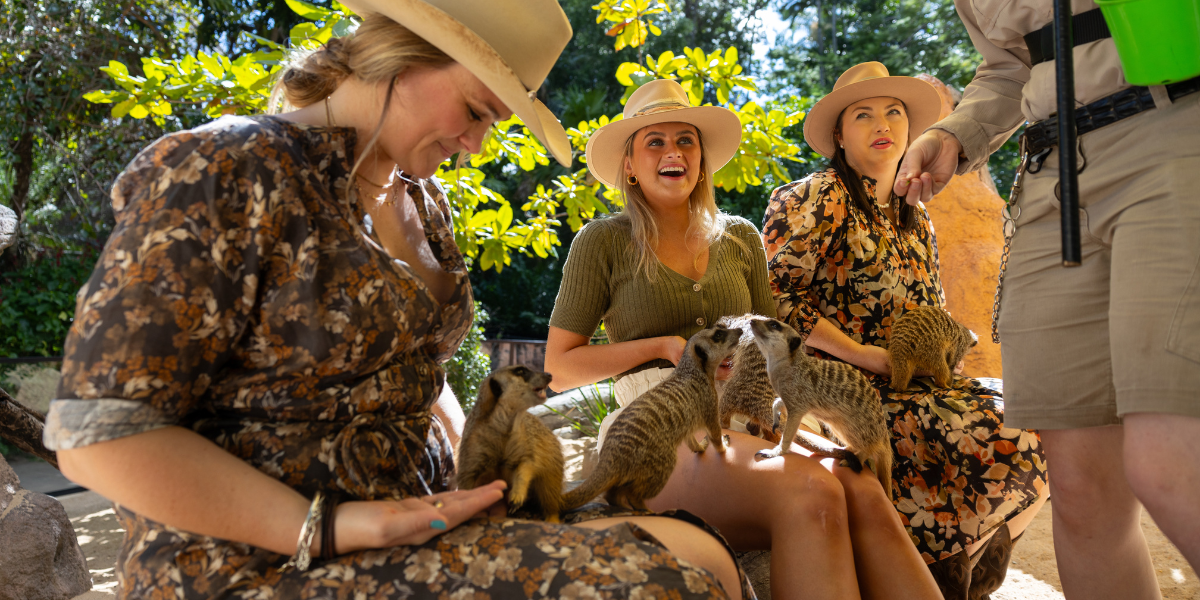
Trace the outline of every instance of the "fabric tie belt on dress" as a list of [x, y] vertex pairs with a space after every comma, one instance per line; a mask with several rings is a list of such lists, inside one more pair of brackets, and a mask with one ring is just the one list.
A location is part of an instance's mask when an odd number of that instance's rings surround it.
[[362, 413], [357, 415], [340, 430], [332, 441], [332, 449], [336, 459], [333, 471], [342, 490], [356, 497], [375, 498], [382, 496], [397, 496], [398, 490], [381, 488], [378, 476], [382, 470], [394, 469], [415, 480], [403, 481], [411, 488], [414, 482], [420, 494], [429, 495], [433, 493], [428, 482], [435, 475], [422, 473], [422, 463], [428, 468], [435, 463], [428, 450], [426, 443], [431, 421], [431, 412], [425, 411], [387, 418], [379, 413]]

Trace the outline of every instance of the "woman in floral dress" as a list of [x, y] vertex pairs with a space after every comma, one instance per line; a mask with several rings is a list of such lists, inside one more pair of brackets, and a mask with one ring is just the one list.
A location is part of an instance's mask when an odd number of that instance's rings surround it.
[[921, 305], [944, 307], [945, 299], [938, 271], [937, 244], [927, 212], [897, 199], [890, 192], [907, 143], [936, 120], [940, 100], [931, 86], [914, 78], [890, 77], [882, 63], [865, 63], [849, 69], [807, 116], [804, 131], [810, 146], [831, 159], [831, 167], [773, 191], [763, 226], [773, 292], [780, 317], [797, 329], [820, 358], [843, 360], [860, 367], [879, 391], [889, 415], [896, 461], [893, 473], [896, 508], [947, 598], [984, 598], [1003, 581], [1012, 542], [1037, 512], [1048, 491], [1045, 466], [1035, 431], [1004, 429], [1001, 393], [957, 374], [948, 388], [937, 388], [929, 377], [916, 377], [906, 390], [891, 390], [886, 348], [891, 325], [907, 310]]
[[298, 110], [276, 116], [232, 117], [164, 137], [139, 154], [114, 185], [112, 197], [118, 221], [92, 276], [81, 292], [66, 347], [63, 378], [47, 419], [45, 438], [68, 476], [112, 500], [126, 533], [117, 563], [118, 597], [199, 599], [334, 598], [733, 598], [753, 597], [722, 538], [690, 515], [614, 517], [595, 511], [566, 515], [577, 527], [504, 517], [503, 482], [455, 492], [452, 449], [463, 419], [440, 365], [452, 355], [471, 326], [473, 304], [466, 266], [454, 242], [446, 198], [429, 178], [452, 152], [478, 151], [487, 127], [515, 111], [564, 165], [571, 159], [564, 131], [528, 92], [542, 81], [570, 36], [570, 26], [554, 0], [423, 1], [346, 2], [365, 18], [356, 32], [302, 58], [282, 74], [283, 93]]

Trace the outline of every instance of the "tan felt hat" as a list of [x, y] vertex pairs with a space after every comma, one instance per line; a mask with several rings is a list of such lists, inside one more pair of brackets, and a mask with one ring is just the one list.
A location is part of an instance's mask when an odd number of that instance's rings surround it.
[[812, 107], [804, 122], [803, 131], [806, 142], [821, 155], [830, 158], [835, 155], [837, 144], [833, 134], [837, 120], [843, 111], [852, 104], [864, 99], [879, 97], [894, 97], [904, 102], [909, 118], [909, 144], [937, 120], [940, 113], [941, 101], [939, 94], [929, 83], [916, 78], [901, 76], [890, 76], [886, 67], [881, 63], [872, 61], [858, 64], [844, 72], [835, 83], [833, 90]]
[[529, 129], [561, 164], [569, 167], [571, 163], [571, 145], [563, 128], [556, 117], [534, 96], [572, 36], [570, 23], [556, 0], [344, 0], [343, 4], [361, 16], [370, 13], [381, 14], [404, 26], [447, 54], [473, 74], [525, 123]]
[[740, 145], [742, 128], [737, 114], [726, 108], [714, 106], [693, 107], [687, 94], [678, 82], [666, 78], [645, 83], [631, 95], [625, 106], [622, 119], [609, 123], [592, 134], [586, 146], [585, 152], [587, 164], [594, 177], [610, 187], [618, 187], [616, 182], [624, 178], [623, 167], [624, 148], [627, 141], [635, 132], [646, 126], [667, 122], [681, 122], [693, 125], [700, 131], [709, 169], [715, 171], [725, 165], [736, 153]]

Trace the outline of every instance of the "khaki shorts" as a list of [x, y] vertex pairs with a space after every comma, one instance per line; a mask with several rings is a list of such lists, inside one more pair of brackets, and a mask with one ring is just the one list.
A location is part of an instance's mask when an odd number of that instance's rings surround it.
[[1004, 373], [1006, 427], [1025, 429], [1066, 429], [1118, 424], [1123, 415], [1136, 412], [1168, 413], [1200, 417], [1200, 92], [1180, 99], [1169, 107], [1146, 112], [1080, 136], [1080, 193], [1083, 263], [1079, 268], [1062, 268], [1059, 204], [1054, 194], [1058, 178], [1058, 152], [1051, 152], [1039, 173], [1027, 175], [1004, 284], [999, 325]]

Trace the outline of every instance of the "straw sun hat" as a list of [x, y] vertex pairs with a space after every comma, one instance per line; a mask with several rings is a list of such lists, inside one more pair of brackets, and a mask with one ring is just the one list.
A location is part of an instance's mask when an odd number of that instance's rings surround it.
[[473, 74], [525, 123], [529, 129], [562, 165], [571, 166], [571, 146], [561, 123], [534, 95], [572, 36], [570, 23], [556, 0], [343, 0], [343, 4], [361, 16], [371, 13], [381, 14], [402, 25], [445, 53]]
[[929, 83], [912, 77], [890, 76], [886, 67], [878, 62], [865, 62], [850, 68], [839, 77], [832, 91], [811, 108], [805, 120], [803, 129], [805, 141], [821, 155], [829, 158], [833, 157], [838, 146], [833, 134], [838, 118], [847, 107], [861, 100], [877, 97], [892, 97], [900, 99], [905, 105], [909, 121], [909, 144], [937, 120], [941, 107], [941, 101], [938, 93]]
[[692, 107], [688, 96], [680, 84], [673, 80], [661, 79], [645, 83], [631, 95], [625, 106], [622, 119], [609, 123], [592, 134], [585, 149], [587, 165], [594, 177], [610, 187], [618, 187], [618, 182], [624, 179], [623, 159], [626, 142], [636, 131], [651, 125], [668, 122], [681, 122], [693, 125], [700, 131], [706, 160], [712, 172], [725, 165], [736, 153], [740, 145], [742, 129], [738, 116], [727, 108], [713, 106]]

